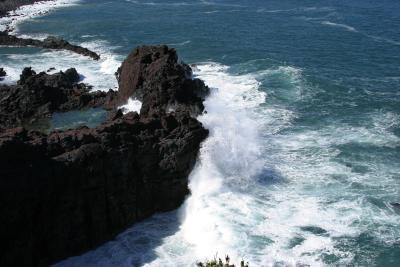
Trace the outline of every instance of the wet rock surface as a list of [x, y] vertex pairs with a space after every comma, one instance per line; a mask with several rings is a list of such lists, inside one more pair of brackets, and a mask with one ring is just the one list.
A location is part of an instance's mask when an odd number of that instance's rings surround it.
[[2, 81], [7, 74], [6, 71], [2, 68], [0, 68], [0, 81]]
[[[82, 103], [77, 73], [73, 69], [57, 74], [35, 73], [30, 69], [25, 69], [18, 84], [0, 96], [1, 105], [11, 109], [1, 109], [0, 150], [0, 224], [1, 249], [0, 266], [46, 266], [67, 257], [80, 254], [110, 239], [134, 223], [160, 211], [175, 209], [182, 203], [188, 193], [188, 176], [194, 166], [201, 143], [209, 133], [193, 115], [203, 111], [202, 101], [209, 90], [202, 81], [191, 78], [191, 72], [188, 66], [178, 61], [175, 51], [164, 46], [137, 48], [127, 59], [119, 70], [120, 89], [116, 98], [121, 103], [134, 96], [143, 102], [141, 113], [132, 112], [125, 114], [115, 108], [106, 122], [94, 128], [82, 127], [65, 131], [56, 131], [46, 134], [21, 127], [8, 128], [3, 125], [17, 125], [20, 121], [12, 122], [5, 117], [13, 112], [24, 114], [50, 113], [54, 110], [78, 108], [87, 104]], [[113, 102], [101, 97], [100, 106]], [[173, 112], [169, 109], [172, 104], [176, 107]], [[137, 74], [141, 83], [136, 83]]]
[[[209, 90], [200, 79], [192, 79], [192, 70], [188, 65], [180, 63], [175, 49], [169, 48], [166, 46], [145, 46], [136, 48], [125, 60], [117, 72], [117, 77], [119, 84], [119, 99], [122, 103], [127, 101], [129, 97], [137, 98], [143, 102], [141, 110], [141, 114], [148, 116], [160, 114], [166, 111], [175, 110], [185, 110], [195, 115], [200, 113], [204, 110], [203, 101]], [[147, 89], [152, 87], [152, 91]]]
[[65, 40], [57, 37], [51, 36], [47, 37], [44, 41], [28, 38], [22, 38], [12, 35], [8, 34], [8, 33], [4, 31], [0, 33], [0, 45], [5, 46], [23, 46], [21, 47], [29, 46], [50, 49], [71, 51], [78, 54], [89, 57], [95, 60], [99, 60], [100, 56], [96, 53], [86, 48], [76, 45], [71, 44]]

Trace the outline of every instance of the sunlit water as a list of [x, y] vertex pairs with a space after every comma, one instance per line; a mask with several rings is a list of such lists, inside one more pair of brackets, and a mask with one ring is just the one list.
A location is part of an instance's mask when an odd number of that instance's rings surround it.
[[[55, 67], [59, 70], [75, 67], [95, 89], [104, 90], [116, 87], [114, 72], [131, 49], [136, 45], [165, 43], [175, 47], [184, 61], [195, 64], [194, 73], [208, 84], [212, 92], [205, 104], [207, 113], [198, 118], [210, 131], [210, 137], [203, 143], [197, 164], [190, 177], [191, 195], [179, 210], [154, 216], [132, 227], [112, 241], [86, 254], [61, 262], [55, 266], [189, 266], [200, 260], [228, 254], [237, 262], [243, 258], [254, 266], [400, 266], [400, 210], [390, 203], [400, 202], [400, 3], [394, 0], [382, 1], [260, 1], [158, 1], [130, 0], [100, 1], [79, 1], [55, 10], [45, 16], [27, 20], [17, 25], [16, 34], [41, 38], [47, 34], [55, 34], [101, 53], [102, 59], [98, 62], [65, 52], [54, 52], [29, 48], [0, 48], [0, 61], [10, 75], [4, 82], [16, 81], [22, 67], [29, 65], [40, 71]], [[126, 108], [138, 109], [140, 104], [131, 99]]]

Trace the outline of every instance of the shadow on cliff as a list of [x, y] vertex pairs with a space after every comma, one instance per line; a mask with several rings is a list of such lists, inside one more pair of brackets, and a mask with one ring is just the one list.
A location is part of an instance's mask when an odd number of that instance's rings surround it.
[[179, 230], [180, 224], [180, 213], [182, 208], [174, 211], [163, 213], [159, 213], [141, 222], [136, 224], [121, 234], [117, 236], [115, 240], [107, 242], [96, 249], [88, 252], [80, 256], [72, 257], [51, 266], [54, 267], [105, 267], [116, 266], [120, 267], [125, 266], [135, 267], [142, 266], [153, 261], [157, 258], [156, 249], [164, 243], [165, 238], [173, 235]]

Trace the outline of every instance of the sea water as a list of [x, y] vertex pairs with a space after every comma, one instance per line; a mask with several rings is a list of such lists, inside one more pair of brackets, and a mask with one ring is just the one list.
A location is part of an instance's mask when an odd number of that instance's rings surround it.
[[[0, 62], [9, 74], [4, 83], [15, 82], [23, 66], [31, 66], [37, 71], [55, 67], [57, 71], [75, 67], [84, 77], [83, 81], [94, 86], [94, 90], [106, 90], [117, 86], [114, 73], [131, 49], [141, 44], [167, 44], [176, 48], [182, 60], [195, 65], [193, 75], [204, 80], [212, 91], [205, 103], [207, 112], [198, 118], [210, 131], [210, 136], [202, 145], [196, 166], [190, 176], [191, 194], [179, 210], [158, 214], [133, 226], [115, 239], [90, 252], [62, 261], [54, 266], [193, 266], [197, 261], [230, 255], [237, 264], [242, 258], [253, 266], [400, 266], [400, 210], [392, 204], [400, 201], [400, 2], [395, 0], [304, 1], [284, 0], [261, 1], [225, 0], [196, 1], [182, 0], [81, 0], [57, 5], [46, 15], [25, 17], [15, 24], [14, 34], [42, 38], [49, 34], [56, 35], [102, 54], [99, 63], [75, 54], [30, 48], [0, 48]], [[125, 108], [139, 109], [140, 103], [132, 99]]]

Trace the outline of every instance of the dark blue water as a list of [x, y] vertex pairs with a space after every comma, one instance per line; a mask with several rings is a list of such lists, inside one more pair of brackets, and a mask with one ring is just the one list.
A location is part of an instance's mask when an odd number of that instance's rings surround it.
[[212, 133], [201, 149], [198, 165], [190, 176], [192, 195], [178, 212], [157, 215], [133, 227], [113, 241], [85, 255], [64, 261], [56, 266], [191, 266], [198, 260], [228, 254], [237, 262], [242, 258], [257, 266], [400, 266], [400, 210], [390, 203], [400, 202], [400, 2], [395, 0], [375, 1], [302, 1], [220, 0], [208, 1], [82, 0], [74, 5], [54, 10], [45, 16], [27, 20], [18, 25], [17, 34], [41, 37], [47, 34], [57, 35], [100, 52], [103, 60], [96, 62], [68, 53], [34, 49], [0, 48], [0, 62], [11, 75], [5, 82], [16, 80], [23, 66], [30, 65], [39, 70], [54, 66], [58, 69], [77, 68], [96, 89], [104, 90], [116, 86], [113, 74], [125, 56], [137, 45], [163, 43], [175, 47], [183, 61], [196, 64], [195, 73], [214, 89], [206, 104], [207, 114], [199, 118]]

